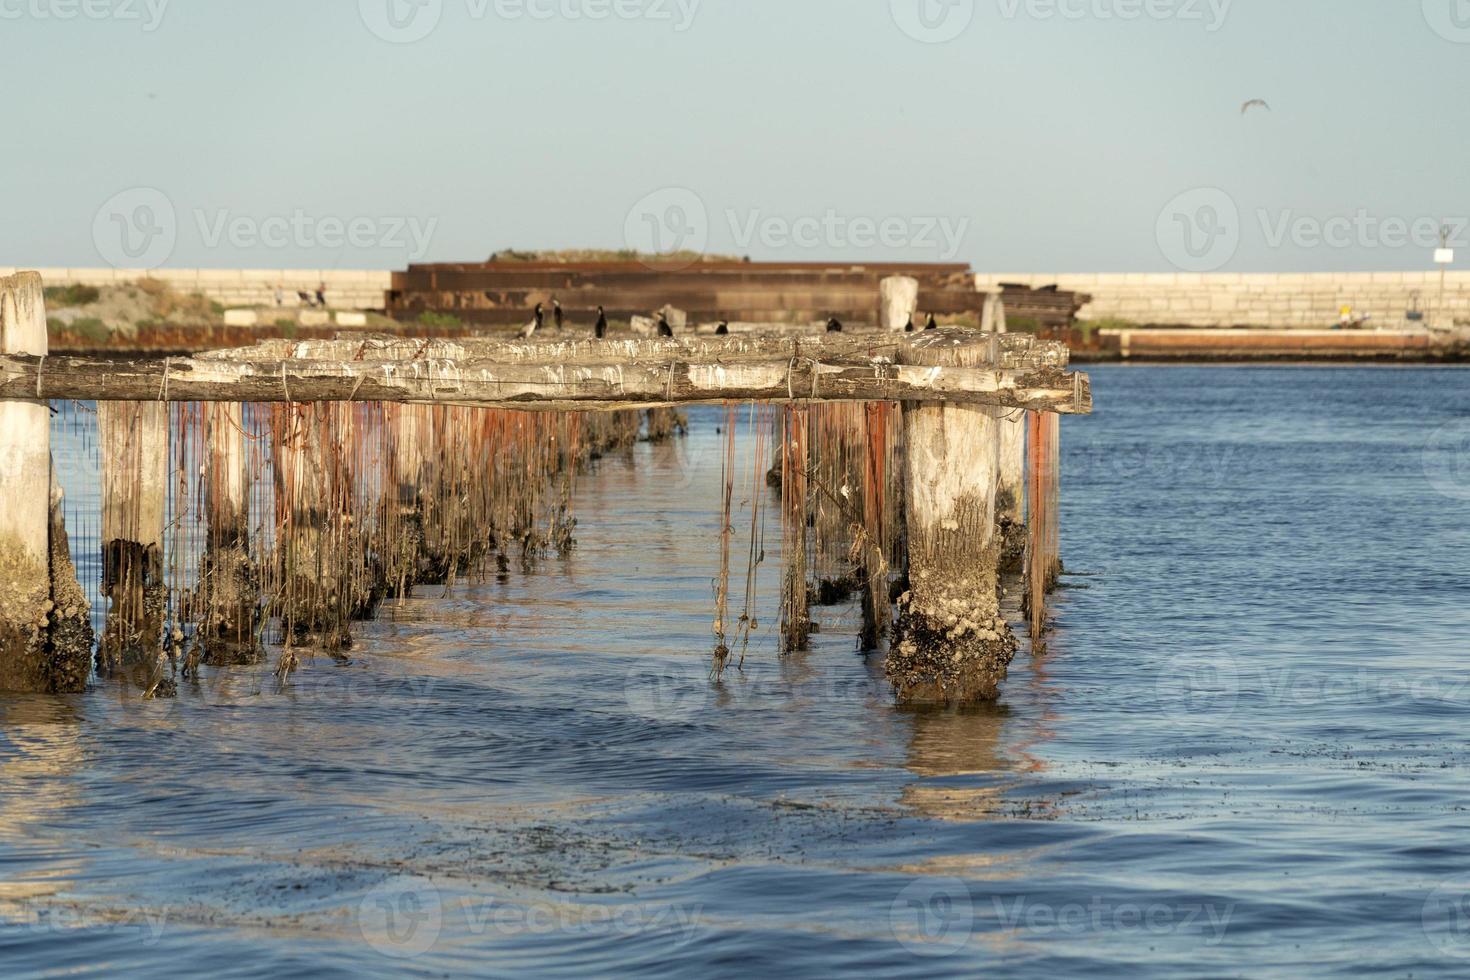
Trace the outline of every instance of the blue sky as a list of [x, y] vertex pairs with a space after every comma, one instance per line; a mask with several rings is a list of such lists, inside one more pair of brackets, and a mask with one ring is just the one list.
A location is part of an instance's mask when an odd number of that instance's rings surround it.
[[[1429, 268], [1434, 225], [1447, 218], [1469, 264], [1470, 2], [1462, 0], [356, 0], [0, 0], [0, 64], [10, 133], [0, 163], [4, 224], [0, 265], [367, 268], [483, 258], [496, 249], [680, 244], [774, 260], [954, 260], [991, 272], [1392, 270]], [[1241, 116], [1241, 103], [1257, 97], [1272, 106]]]

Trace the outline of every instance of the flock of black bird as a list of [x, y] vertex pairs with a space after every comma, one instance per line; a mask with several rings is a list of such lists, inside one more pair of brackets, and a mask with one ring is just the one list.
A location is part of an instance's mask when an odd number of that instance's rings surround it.
[[[530, 339], [545, 326], [545, 304], [539, 302], [534, 309], [533, 318], [520, 332], [518, 337], [523, 340]], [[608, 333], [608, 322], [604, 307], [598, 306], [594, 332], [596, 339], [605, 339]], [[657, 325], [658, 337], [671, 338], [676, 335], [665, 312], [659, 312]], [[566, 323], [564, 310], [558, 300], [552, 299], [553, 317], [556, 328], [560, 331]], [[834, 316], [828, 319], [826, 333], [842, 333], [845, 327], [840, 320]], [[721, 320], [715, 332], [717, 336], [726, 336], [730, 334], [728, 321]], [[929, 313], [925, 331], [938, 330], [938, 325], [933, 313]], [[911, 314], [905, 328], [906, 333], [917, 331]]]

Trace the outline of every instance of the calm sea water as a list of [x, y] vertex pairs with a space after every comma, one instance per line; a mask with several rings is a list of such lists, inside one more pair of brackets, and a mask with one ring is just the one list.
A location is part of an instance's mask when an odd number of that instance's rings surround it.
[[782, 660], [774, 648], [776, 562], [766, 565], [747, 667], [714, 687], [704, 679], [717, 553], [717, 413], [698, 412], [688, 441], [606, 461], [579, 486], [579, 550], [507, 581], [428, 592], [361, 631], [351, 664], [310, 661], [283, 692], [264, 668], [215, 672], [157, 703], [105, 684], [78, 698], [0, 700], [0, 972], [7, 976], [792, 975], [1091, 977], [1470, 976], [1470, 371], [1424, 369], [1107, 367], [1094, 370], [1098, 415], [1064, 423], [1063, 553], [1071, 570], [1047, 651], [1021, 653], [999, 706], [960, 713], [898, 710], [881, 680], [881, 661], [855, 653], [853, 609], [824, 610], [812, 652]]

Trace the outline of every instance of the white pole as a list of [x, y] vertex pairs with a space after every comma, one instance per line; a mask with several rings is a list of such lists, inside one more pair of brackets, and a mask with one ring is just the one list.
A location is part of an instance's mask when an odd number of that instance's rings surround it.
[[[43, 691], [48, 689], [45, 655], [50, 578], [49, 565], [49, 527], [51, 498], [50, 417], [46, 402], [39, 400], [0, 401], [0, 691]], [[24, 272], [0, 279], [0, 353], [44, 355], [49, 351], [42, 281], [38, 273]]]

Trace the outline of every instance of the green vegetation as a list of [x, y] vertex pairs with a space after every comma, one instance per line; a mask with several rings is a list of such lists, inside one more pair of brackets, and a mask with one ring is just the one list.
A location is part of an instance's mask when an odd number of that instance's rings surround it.
[[448, 314], [431, 311], [423, 311], [416, 320], [419, 325], [430, 328], [443, 329], [452, 329], [462, 327], [462, 322], [458, 317]]
[[48, 337], [52, 342], [65, 338], [80, 338], [92, 344], [106, 344], [112, 337], [112, 331], [102, 320], [95, 318], [79, 318], [69, 323], [59, 317], [49, 317], [47, 321]]
[[44, 289], [44, 297], [48, 306], [61, 307], [77, 307], [86, 306], [96, 302], [100, 299], [100, 291], [96, 287], [75, 284], [65, 286], [49, 287]]
[[1018, 333], [1039, 334], [1041, 327], [1040, 323], [1036, 318], [1017, 316], [1007, 316], [1007, 328], [1009, 332]]
[[111, 337], [111, 330], [102, 320], [95, 318], [79, 318], [73, 322], [69, 328], [72, 333], [92, 343], [106, 343]]

